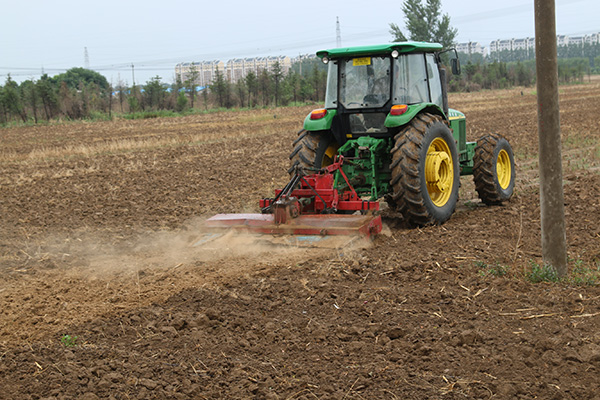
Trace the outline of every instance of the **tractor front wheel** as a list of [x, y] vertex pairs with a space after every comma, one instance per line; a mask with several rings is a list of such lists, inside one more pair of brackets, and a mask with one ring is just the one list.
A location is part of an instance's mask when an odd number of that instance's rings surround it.
[[473, 175], [476, 188], [479, 197], [485, 205], [496, 205], [508, 200], [512, 197], [515, 183], [515, 169], [513, 151], [508, 141], [500, 135], [493, 134], [489, 134], [480, 138], [475, 149]]
[[421, 226], [431, 224], [440, 224], [448, 220], [454, 212], [458, 198], [458, 192], [460, 184], [460, 173], [458, 161], [458, 154], [455, 141], [449, 128], [438, 115], [423, 113], [414, 118], [408, 126], [395, 136], [395, 145], [392, 150], [391, 175], [391, 183], [393, 190], [388, 202], [392, 206], [396, 208], [411, 225]]
[[293, 174], [295, 166], [316, 170], [326, 166], [332, 164], [335, 156], [339, 147], [332, 134], [328, 132], [323, 133], [319, 132], [303, 131], [297, 139], [293, 142], [294, 148], [289, 157], [291, 164], [288, 173]]

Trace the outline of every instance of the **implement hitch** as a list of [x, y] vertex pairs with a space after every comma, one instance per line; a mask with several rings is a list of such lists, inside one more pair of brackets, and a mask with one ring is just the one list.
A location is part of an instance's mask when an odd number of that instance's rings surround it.
[[[344, 157], [338, 154], [332, 164], [321, 169], [312, 174], [306, 174], [304, 169], [297, 167], [291, 179], [283, 189], [275, 190], [275, 198], [265, 198], [260, 200], [261, 214], [219, 214], [207, 220], [206, 225], [212, 228], [231, 228], [252, 233], [298, 235], [341, 235], [371, 237], [382, 231], [381, 216], [373, 216], [373, 211], [379, 210], [379, 202], [361, 199], [352, 186], [342, 168]], [[361, 215], [350, 215], [359, 210]]]

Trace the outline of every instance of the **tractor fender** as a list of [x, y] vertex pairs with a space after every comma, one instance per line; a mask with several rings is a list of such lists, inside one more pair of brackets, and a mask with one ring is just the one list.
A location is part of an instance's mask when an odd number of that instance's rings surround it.
[[445, 120], [447, 120], [447, 117], [441, 108], [437, 104], [431, 103], [418, 103], [420, 104], [409, 105], [406, 112], [400, 115], [396, 115], [388, 114], [386, 118], [384, 123], [385, 127], [390, 128], [398, 127], [403, 126], [409, 123], [416, 116], [422, 112], [427, 112], [431, 114], [439, 115]]
[[327, 109], [325, 115], [318, 119], [311, 119], [312, 112], [305, 117], [303, 128], [307, 131], [319, 131], [330, 130], [333, 122], [334, 117], [337, 115], [337, 110], [333, 109]]

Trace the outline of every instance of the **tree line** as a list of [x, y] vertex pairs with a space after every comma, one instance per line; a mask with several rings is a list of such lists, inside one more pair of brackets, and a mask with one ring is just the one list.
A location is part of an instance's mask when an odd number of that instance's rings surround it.
[[[217, 69], [214, 80], [210, 86], [210, 91], [213, 96], [213, 102], [219, 107], [223, 108], [242, 107], [284, 106], [293, 103], [303, 103], [308, 101], [317, 102], [322, 102], [325, 94], [327, 71], [324, 65], [316, 58], [311, 58], [293, 64], [291, 70], [286, 74], [279, 62], [275, 62], [271, 70], [262, 69], [257, 73], [249, 71], [247, 75], [233, 83], [226, 79], [225, 75]], [[188, 87], [193, 86], [193, 77], [196, 75], [192, 72], [190, 80], [182, 83]]]
[[[262, 70], [258, 73], [251, 72], [243, 78], [234, 83], [227, 80], [223, 72], [217, 70], [215, 79], [210, 87], [197, 92], [193, 73], [183, 82], [178, 80], [173, 84], [164, 83], [158, 75], [144, 84], [128, 86], [121, 82], [113, 86], [100, 73], [82, 68], [72, 68], [64, 73], [51, 77], [46, 74], [35, 80], [26, 80], [19, 84], [9, 76], [0, 88], [0, 124], [5, 125], [12, 122], [31, 123], [54, 120], [111, 119], [114, 113], [128, 118], [149, 117], [172, 113], [197, 112], [217, 108], [285, 106], [290, 104], [310, 102], [323, 103], [325, 95], [327, 68], [318, 58], [308, 58], [295, 63], [286, 74], [278, 63], [270, 70]], [[531, 86], [535, 84], [535, 60], [531, 59], [505, 62], [475, 54], [458, 53], [463, 65], [461, 76], [449, 76], [448, 87], [450, 91], [477, 91], [483, 89], [501, 89], [516, 86]], [[600, 73], [600, 54], [594, 58], [586, 57], [558, 58], [559, 82], [564, 83], [582, 82], [590, 73]], [[563, 51], [563, 55], [572, 55], [573, 51]]]
[[12, 122], [33, 123], [55, 120], [110, 119], [116, 114], [129, 118], [150, 117], [174, 112], [179, 113], [204, 111], [216, 108], [285, 106], [293, 103], [322, 102], [324, 98], [327, 70], [318, 58], [310, 58], [294, 64], [287, 74], [278, 63], [270, 70], [261, 70], [258, 74], [251, 72], [236, 83], [229, 82], [222, 71], [217, 71], [216, 76], [210, 87], [199, 90], [191, 78], [184, 82], [177, 80], [172, 84], [167, 84], [157, 75], [144, 84], [128, 86], [122, 82], [113, 85], [100, 73], [79, 67], [70, 69], [64, 73], [51, 77], [44, 73], [38, 80], [32, 79], [18, 83], [9, 76], [0, 88], [0, 124], [5, 125]]
[[[483, 89], [502, 89], [517, 86], [533, 86], [536, 81], [536, 64], [534, 58], [514, 61], [499, 61], [490, 56], [485, 58], [480, 54], [472, 54], [458, 53], [462, 66], [462, 74], [458, 76], [451, 76], [449, 82], [449, 91], [477, 91]], [[600, 55], [593, 58], [587, 57], [559, 57], [558, 62], [558, 71], [559, 83], [565, 84], [583, 82], [590, 74], [600, 74]]]
[[[585, 42], [581, 44], [557, 45], [558, 59], [579, 58], [585, 58], [589, 60], [589, 63], [593, 73], [600, 73], [600, 65], [599, 61], [600, 53], [600, 43], [587, 43]], [[488, 59], [491, 61], [506, 62], [527, 61], [535, 59], [535, 49], [514, 49], [512, 50], [506, 50], [490, 52]], [[475, 56], [473, 53], [471, 57]]]

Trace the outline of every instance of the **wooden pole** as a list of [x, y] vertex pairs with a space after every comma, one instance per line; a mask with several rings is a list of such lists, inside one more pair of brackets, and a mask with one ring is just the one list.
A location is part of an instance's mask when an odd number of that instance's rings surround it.
[[566, 238], [564, 214], [564, 200], [562, 176], [562, 165], [558, 94], [557, 45], [555, 17], [555, 0], [534, 0], [535, 8], [536, 60], [538, 107], [539, 168], [540, 176], [540, 194], [542, 253], [544, 264], [549, 265], [555, 269], [559, 277], [565, 277], [567, 273]]

